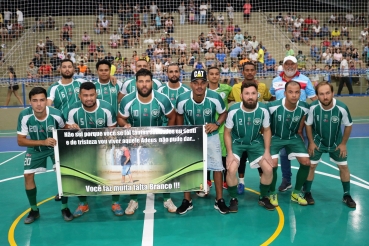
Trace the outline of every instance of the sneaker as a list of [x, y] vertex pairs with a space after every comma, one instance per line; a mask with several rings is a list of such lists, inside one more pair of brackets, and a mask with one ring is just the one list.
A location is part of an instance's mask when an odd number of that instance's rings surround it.
[[209, 190], [212, 186], [212, 181], [211, 180], [207, 180], [207, 183]]
[[238, 200], [237, 198], [233, 198], [230, 200], [230, 204], [229, 208], [230, 212], [234, 213], [238, 212]]
[[189, 210], [193, 209], [193, 206], [192, 201], [188, 201], [187, 199], [183, 199], [181, 206], [177, 208], [176, 213], [179, 214], [184, 214]]
[[271, 211], [275, 210], [275, 206], [271, 204], [269, 199], [268, 197], [264, 197], [260, 199], [260, 197], [258, 203], [258, 204], [268, 210]]
[[245, 185], [243, 183], [239, 183], [237, 186], [237, 194], [241, 195], [244, 194]]
[[278, 207], [279, 203], [278, 205], [278, 198], [277, 194], [271, 194], [269, 197], [270, 202], [274, 207]]
[[306, 192], [304, 196], [305, 200], [306, 200], [308, 205], [314, 205], [315, 203], [315, 201], [312, 196], [311, 192]]
[[86, 204], [80, 203], [79, 205], [73, 214], [74, 217], [79, 217], [83, 215], [85, 213], [89, 211], [89, 207], [88, 204]]
[[123, 216], [124, 213], [119, 203], [118, 202], [114, 202], [112, 205], [112, 210], [114, 214], [114, 215], [119, 216]]
[[164, 202], [164, 207], [167, 208], [168, 212], [173, 213], [175, 213], [177, 209], [177, 208], [174, 204], [170, 198], [168, 200]]
[[138, 202], [134, 200], [130, 200], [130, 201], [127, 208], [126, 207], [125, 214], [130, 215], [134, 214], [136, 209], [138, 208]]
[[346, 195], [344, 196], [342, 201], [349, 207], [352, 208], [356, 208], [356, 204], [355, 202], [350, 195]]
[[56, 194], [54, 198], [55, 201], [61, 201], [61, 196], [60, 198], [59, 194]]
[[[210, 187], [208, 183], [208, 192], [200, 191], [196, 192], [196, 195], [200, 197], [204, 197], [208, 195], [210, 190], [211, 186]], [[211, 184], [211, 181], [210, 182]]]
[[61, 210], [62, 215], [64, 220], [68, 222], [72, 220], [73, 220], [74, 217], [70, 211], [69, 208], [65, 208]]
[[299, 193], [299, 194], [292, 193], [291, 196], [291, 201], [296, 202], [300, 205], [305, 206], [308, 204], [307, 202], [302, 195], [302, 194]]
[[214, 208], [220, 212], [222, 214], [228, 214], [230, 211], [231, 210], [227, 207], [223, 198], [222, 198], [218, 200], [215, 200]]
[[282, 182], [278, 189], [279, 189], [279, 191], [283, 192], [291, 188], [292, 188], [292, 186], [290, 182], [289, 182], [284, 178], [283, 177]]
[[24, 221], [25, 224], [30, 224], [34, 222], [34, 221], [40, 217], [39, 210], [39, 209], [36, 211], [31, 209], [30, 213], [29, 214], [25, 220]]
[[226, 182], [223, 182], [223, 189], [228, 189], [228, 186]]

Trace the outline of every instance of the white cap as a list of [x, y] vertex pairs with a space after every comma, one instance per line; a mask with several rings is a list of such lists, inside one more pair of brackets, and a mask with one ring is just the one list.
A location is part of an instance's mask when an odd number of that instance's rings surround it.
[[295, 63], [297, 63], [297, 59], [293, 56], [288, 56], [284, 58], [283, 63], [284, 65], [286, 61], [291, 61]]

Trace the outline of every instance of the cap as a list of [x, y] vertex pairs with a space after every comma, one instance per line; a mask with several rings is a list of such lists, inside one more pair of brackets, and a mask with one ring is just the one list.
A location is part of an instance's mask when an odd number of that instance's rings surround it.
[[196, 81], [194, 80], [201, 79], [207, 81], [207, 75], [205, 70], [201, 69], [196, 69], [192, 71], [191, 76], [191, 82]]
[[297, 63], [297, 59], [293, 56], [288, 56], [284, 58], [283, 63], [284, 65], [286, 61], [291, 61], [295, 63]]

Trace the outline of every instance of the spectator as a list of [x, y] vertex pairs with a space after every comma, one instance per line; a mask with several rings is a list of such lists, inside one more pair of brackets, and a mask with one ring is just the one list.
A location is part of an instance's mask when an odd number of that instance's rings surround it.
[[185, 54], [186, 56], [187, 46], [186, 44], [185, 44], [183, 39], [182, 38], [179, 45], [178, 43], [178, 54]]
[[[119, 50], [116, 54], [115, 58], [113, 59], [116, 61], [123, 61], [123, 59], [122, 55], [120, 51]], [[144, 56], [146, 56], [146, 54], [147, 53], [142, 53], [145, 54]]]
[[334, 37], [331, 43], [331, 47], [336, 48], [340, 48], [341, 47], [341, 43], [338, 39], [338, 37]]
[[366, 43], [368, 36], [368, 28], [364, 28], [361, 32], [360, 35], [360, 39], [362, 42], [362, 44], [363, 46], [365, 41]]
[[160, 32], [160, 30], [162, 27], [161, 19], [160, 14], [161, 13], [158, 13], [155, 18], [155, 24], [157, 33], [158, 32]]
[[199, 7], [200, 13], [199, 24], [205, 24], [206, 22], [206, 16], [208, 7], [207, 6], [205, 3], [206, 2], [201, 2], [201, 5]]
[[257, 68], [258, 72], [261, 72], [264, 68], [264, 51], [261, 44], [260, 43], [257, 49], [258, 53], [257, 64]]
[[88, 46], [88, 61], [92, 61], [92, 62], [97, 58], [96, 55], [96, 46], [94, 42], [93, 41], [92, 39], [90, 43]]
[[70, 41], [68, 41], [67, 45], [65, 47], [67, 54], [70, 54], [72, 58], [73, 57], [74, 57], [77, 50], [77, 46], [73, 43]]
[[[23, 103], [17, 91], [19, 90], [19, 86], [17, 81], [17, 77], [15, 71], [13, 67], [9, 66], [8, 69], [9, 83], [7, 95], [5, 106], [8, 106], [10, 101], [11, 95], [14, 94], [21, 106]], [[5, 11], [4, 14], [5, 16]]]
[[200, 52], [200, 47], [198, 43], [198, 42], [195, 41], [195, 39], [192, 39], [190, 46], [190, 50], [191, 54], [195, 54], [193, 53], [199, 54]]
[[46, 63], [46, 61], [43, 61], [42, 65], [40, 66], [38, 72], [39, 70], [39, 77], [42, 78], [48, 78], [52, 77], [52, 69], [51, 65]]
[[46, 51], [46, 44], [42, 41], [44, 40], [39, 40], [39, 42], [37, 44], [36, 48], [36, 52], [40, 54], [41, 55], [43, 55]]
[[341, 34], [339, 30], [337, 29], [339, 28], [335, 28], [334, 31], [331, 32], [331, 37], [332, 39], [336, 37], [338, 38], [336, 39], [339, 39]]
[[318, 85], [319, 81], [319, 75], [318, 71], [321, 69], [317, 68], [315, 64], [313, 64], [310, 70], [311, 73], [309, 77], [311, 81], [311, 82], [314, 87]]
[[104, 17], [101, 22], [100, 25], [101, 23], [101, 31], [103, 32], [107, 32], [105, 33], [109, 34], [109, 29], [110, 31], [109, 25], [109, 21]]
[[[75, 58], [73, 57], [69, 54], [67, 54], [66, 59], [67, 59], [71, 60], [74, 65], [76, 62]], [[53, 70], [54, 72], [54, 69]]]
[[315, 26], [314, 24], [312, 28], [313, 30], [313, 37], [322, 37], [321, 28], [319, 24], [315, 24]]
[[67, 24], [65, 24], [62, 29], [60, 33], [60, 40], [63, 41], [69, 41], [71, 38], [71, 31]]
[[253, 36], [251, 41], [249, 41], [251, 44], [254, 50], [255, 49], [258, 47], [259, 43], [256, 39], [256, 36]]
[[242, 33], [238, 32], [236, 32], [236, 35], [234, 37], [234, 41], [238, 44], [242, 44], [244, 40], [244, 37]]
[[219, 13], [217, 17], [217, 19], [216, 19], [218, 24], [223, 25], [224, 23], [225, 18], [224, 17], [222, 14], [223, 13]]
[[71, 28], [74, 28], [75, 26], [74, 22], [72, 21], [70, 17], [68, 17], [66, 22], [64, 23], [67, 25]]
[[314, 59], [316, 63], [319, 61], [320, 61], [320, 52], [318, 47], [314, 44], [312, 44], [310, 50], [310, 56]]
[[230, 57], [232, 62], [235, 62], [239, 59], [238, 58], [242, 52], [242, 50], [240, 46], [240, 44], [236, 44], [236, 47], [232, 49], [230, 53]]
[[265, 60], [265, 71], [269, 72], [274, 71], [275, 71], [276, 61], [272, 56], [271, 54], [268, 54], [267, 58]]
[[[32, 83], [35, 82], [38, 77], [38, 69], [34, 64], [33, 62], [30, 62], [28, 67], [26, 71], [27, 73], [27, 82], [31, 82]], [[28, 83], [26, 83], [26, 86], [28, 86]], [[31, 84], [30, 84], [30, 86], [34, 86]]]
[[223, 48], [220, 48], [216, 54], [216, 59], [220, 62], [222, 66], [224, 66], [226, 62], [226, 57], [227, 57], [225, 53]]
[[349, 67], [348, 62], [345, 55], [342, 56], [342, 60], [340, 63], [340, 68], [341, 76], [339, 85], [337, 95], [341, 95], [341, 93], [344, 83], [347, 87], [350, 95], [353, 94], [353, 90], [351, 80], [350, 82], [350, 78]]
[[24, 19], [23, 12], [19, 10], [21, 9], [17, 8], [16, 11], [17, 18], [18, 24], [19, 25], [22, 27], [23, 27], [23, 23]]
[[185, 7], [183, 0], [178, 8], [179, 13], [180, 17], [180, 25], [184, 25], [185, 23], [186, 9], [186, 5]]
[[289, 56], [295, 56], [294, 52], [291, 48], [289, 44], [287, 44], [285, 45], [286, 51], [285, 55], [286, 57]]
[[227, 27], [226, 29], [226, 33], [228, 33], [233, 36], [234, 34], [234, 27], [232, 23], [230, 22]]
[[275, 19], [272, 15], [271, 13], [270, 13], [267, 18], [267, 23], [270, 24], [274, 24], [275, 23]]
[[346, 14], [345, 19], [346, 17], [346, 22], [349, 24], [353, 25], [354, 23], [355, 18], [354, 17], [351, 11], [350, 12]]
[[36, 30], [39, 31], [43, 30], [45, 27], [45, 26], [41, 18], [36, 17], [35, 20], [34, 26], [32, 27], [32, 31], [35, 32]]
[[45, 23], [46, 27], [46, 28], [53, 29], [55, 28], [55, 21], [53, 17], [51, 16], [49, 16]]
[[50, 57], [50, 62], [52, 70], [55, 71], [59, 71], [59, 70], [61, 63], [62, 60], [58, 57], [56, 53], [55, 52], [51, 58]]
[[79, 70], [79, 72], [84, 74], [87, 70], [88, 66], [82, 61], [80, 61], [79, 65], [77, 67]]
[[230, 70], [227, 63], [225, 63], [224, 66], [223, 66], [219, 69], [221, 69], [221, 82], [226, 83], [224, 84], [228, 84], [230, 83], [230, 79], [229, 72]]
[[343, 56], [343, 54], [342, 54], [340, 49], [338, 48], [336, 48], [334, 53], [333, 56], [332, 64], [335, 65], [339, 65], [341, 63]]
[[226, 10], [226, 11], [228, 15], [228, 20], [229, 22], [233, 22], [234, 16], [234, 9], [232, 5], [231, 7], [231, 3], [227, 3]]
[[210, 66], [214, 66], [214, 64], [216, 57], [214, 51], [213, 53], [213, 48], [209, 48], [208, 52], [204, 54], [206, 55], [204, 56], [205, 60], [205, 64], [207, 68], [212, 67]]
[[353, 47], [353, 43], [349, 37], [348, 36], [347, 40], [344, 41], [342, 46], [344, 49], [348, 48], [352, 48]]
[[299, 70], [304, 69], [306, 69], [306, 63], [307, 59], [305, 55], [303, 54], [301, 50], [299, 50], [298, 53], [298, 55], [296, 56], [298, 68]]
[[323, 76], [323, 81], [330, 83], [331, 83], [331, 73], [330, 75], [331, 67], [329, 65], [325, 65], [324, 68], [324, 73], [322, 74]]
[[12, 12], [11, 12], [6, 8], [5, 7], [4, 14], [4, 24], [7, 25], [11, 20]]
[[216, 28], [216, 32], [217, 36], [222, 37], [223, 35], [223, 30], [224, 32], [222, 25], [220, 24], [218, 24]]
[[249, 62], [251, 61], [247, 58], [246, 54], [242, 54], [241, 57], [240, 61], [239, 62], [239, 68], [242, 68], [244, 63]]
[[210, 27], [214, 27], [218, 25], [217, 19], [215, 18], [214, 13], [210, 13], [210, 15], [208, 19], [208, 25], [209, 29]]
[[159, 10], [157, 4], [156, 6], [155, 1], [154, 3], [153, 1], [149, 7], [150, 12], [151, 20], [154, 20], [156, 17]]
[[[114, 56], [112, 56], [112, 55], [109, 51], [107, 55], [107, 57], [106, 55], [104, 59], [111, 63], [111, 65], [114, 60]], [[137, 52], [136, 55], [137, 57]]]
[[243, 43], [243, 46], [244, 50], [246, 53], [247, 54], [251, 53], [251, 52], [253, 48], [252, 43], [247, 40], [246, 39]]
[[229, 85], [233, 86], [234, 85], [238, 83], [238, 80], [240, 76], [238, 67], [236, 62], [234, 62], [233, 61], [232, 66], [230, 69], [230, 81]]
[[94, 26], [94, 30], [95, 34], [100, 34], [102, 29], [101, 20], [98, 18], [97, 18]]
[[348, 25], [343, 24], [341, 27], [341, 35], [344, 36], [349, 37], [349, 30], [347, 26]]
[[329, 23], [337, 23], [337, 17], [335, 13], [332, 13], [328, 22]]
[[110, 39], [109, 44], [110, 48], [117, 48], [121, 45], [120, 40], [120, 36], [118, 35], [116, 29], [111, 36], [110, 34]]
[[32, 61], [37, 68], [39, 68], [42, 64], [43, 63], [43, 59], [44, 58], [40, 57], [40, 55], [36, 53], [33, 59], [32, 60]]
[[249, 53], [249, 57], [250, 61], [256, 65], [257, 63], [258, 57], [258, 53], [255, 52], [255, 49], [252, 49], [250, 55]]
[[325, 24], [323, 24], [321, 32], [322, 33], [322, 37], [329, 37], [330, 35], [329, 29], [327, 25]]
[[323, 54], [322, 52], [321, 58], [323, 63], [328, 65], [331, 66], [332, 66], [332, 59], [333, 55], [330, 48], [327, 48]]
[[252, 6], [253, 5], [251, 5], [249, 0], [246, 0], [244, 5], [243, 6], [243, 15], [244, 23], [249, 23], [250, 17]]

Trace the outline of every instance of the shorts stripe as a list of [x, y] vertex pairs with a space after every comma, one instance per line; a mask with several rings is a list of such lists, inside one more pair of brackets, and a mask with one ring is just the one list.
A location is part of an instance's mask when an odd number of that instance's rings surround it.
[[29, 174], [41, 172], [46, 172], [47, 169], [42, 167], [38, 167], [40, 168], [32, 169], [24, 170], [24, 174]]
[[331, 161], [336, 164], [339, 165], [347, 165], [347, 161], [344, 161], [340, 162], [333, 160], [335, 159], [330, 158], [330, 162]]
[[291, 153], [288, 155], [288, 159], [291, 160], [296, 159], [296, 157], [308, 157], [309, 159], [309, 154], [305, 153]]

